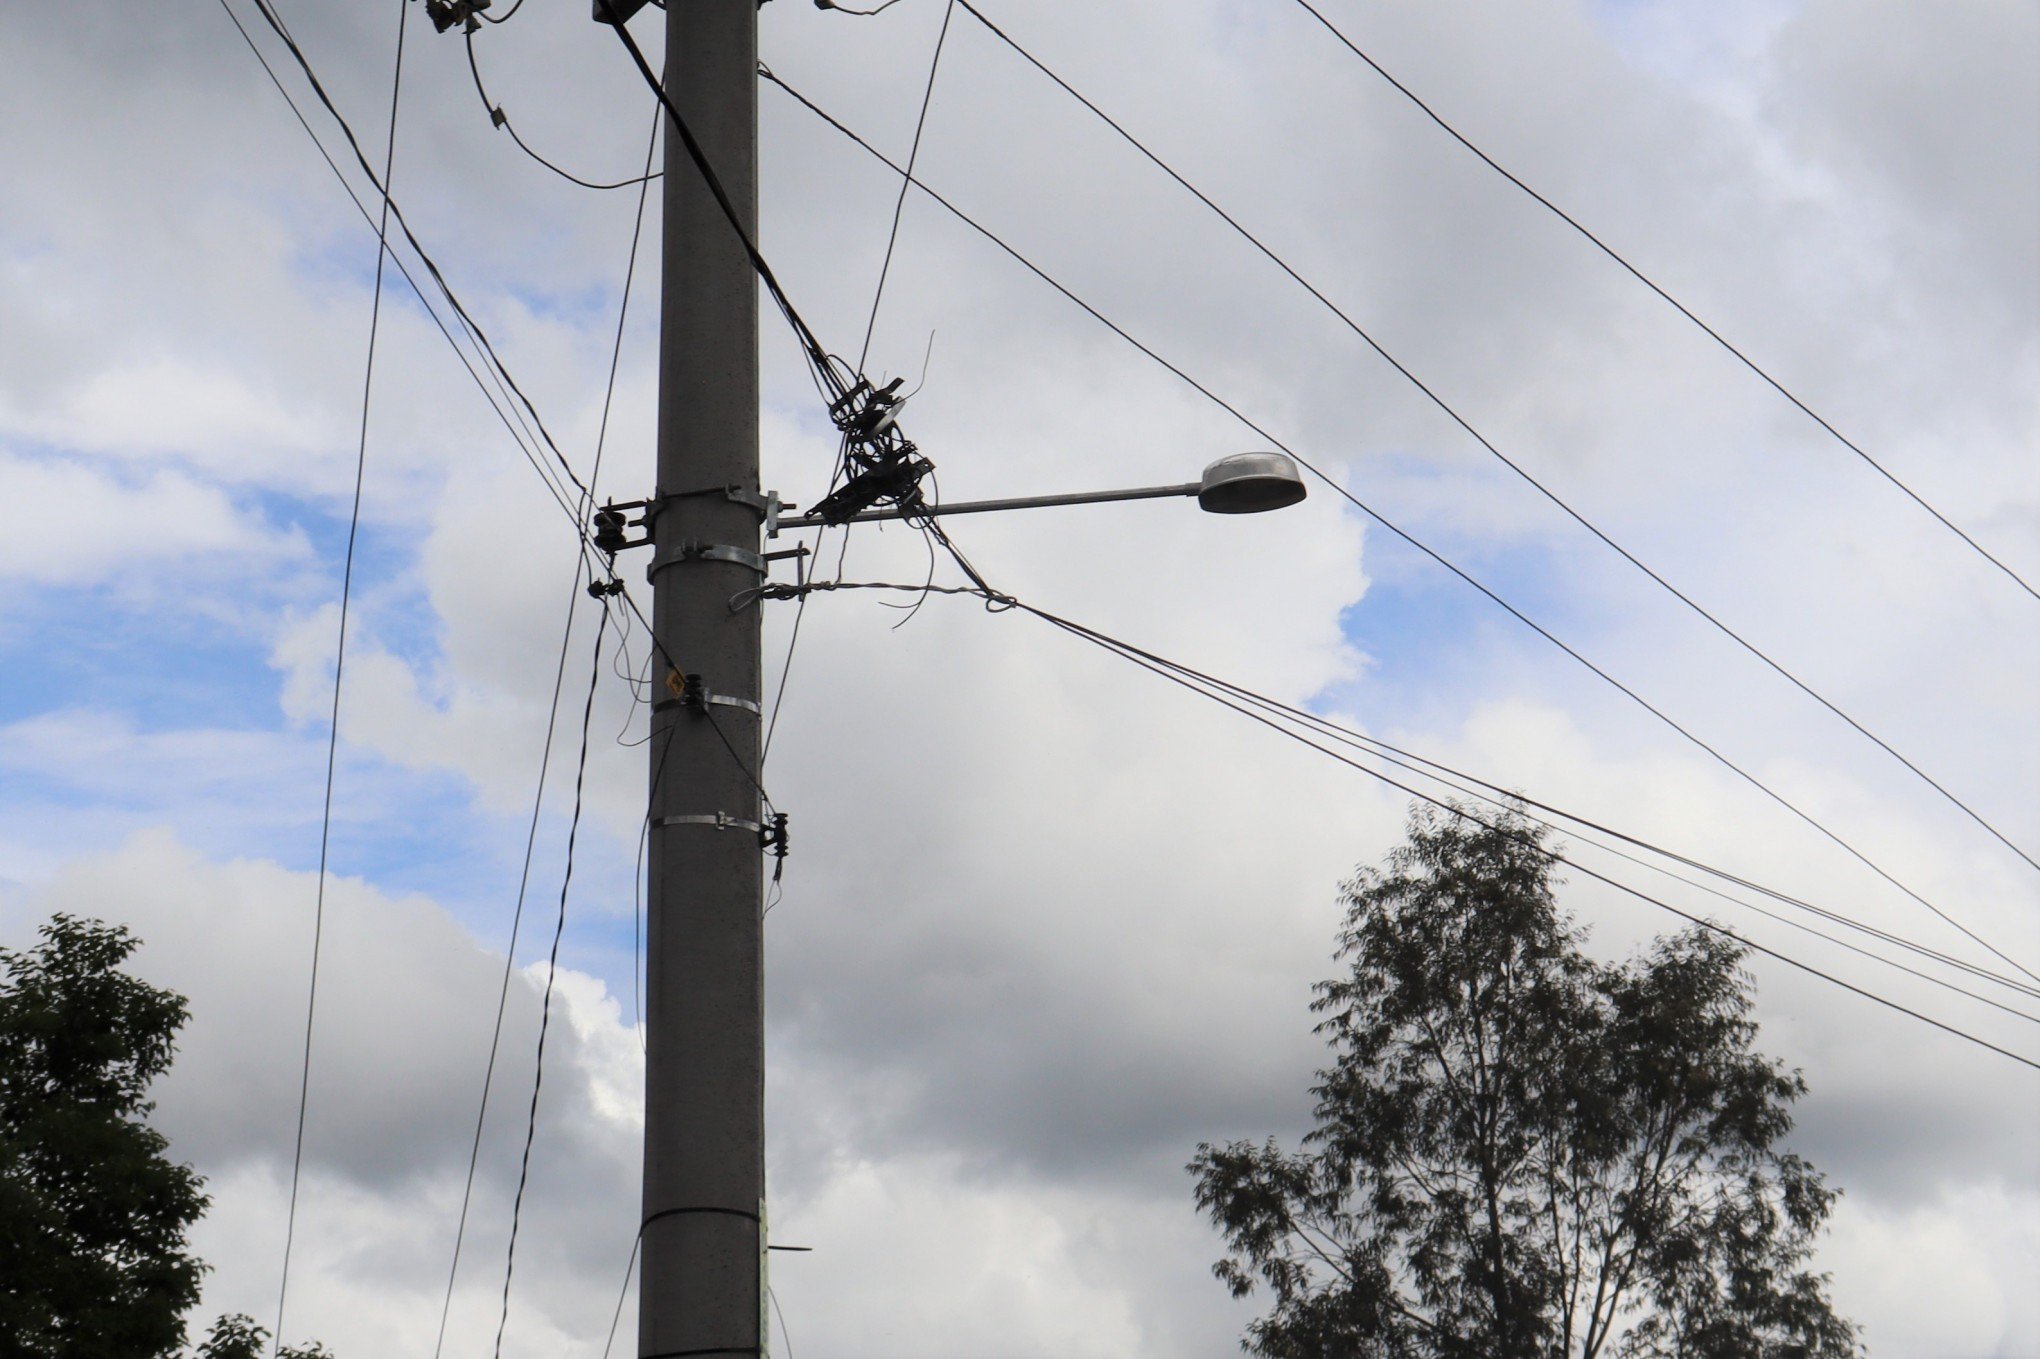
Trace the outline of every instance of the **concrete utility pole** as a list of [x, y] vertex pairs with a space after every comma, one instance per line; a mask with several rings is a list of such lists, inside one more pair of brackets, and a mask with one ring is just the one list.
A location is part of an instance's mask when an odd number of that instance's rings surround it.
[[[764, 1068], [761, 803], [757, 784], [761, 679], [760, 608], [730, 609], [730, 598], [759, 584], [757, 280], [743, 245], [675, 135], [666, 142], [657, 487], [652, 509], [654, 630], [664, 655], [700, 681], [685, 702], [677, 675], [658, 678], [652, 722], [648, 897], [645, 1135], [639, 1356], [764, 1355]], [[756, 0], [685, 0], [667, 7], [667, 90], [756, 240]]]

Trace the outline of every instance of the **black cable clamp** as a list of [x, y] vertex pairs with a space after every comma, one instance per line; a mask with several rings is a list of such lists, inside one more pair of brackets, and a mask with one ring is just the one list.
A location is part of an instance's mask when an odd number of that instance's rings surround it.
[[677, 697], [682, 706], [697, 712], [706, 713], [708, 698], [704, 677], [697, 673], [680, 673]]
[[760, 828], [759, 835], [761, 848], [776, 859], [771, 881], [776, 885], [782, 881], [789, 846], [787, 813], [775, 812], [770, 815], [769, 824]]
[[443, 33], [456, 25], [464, 25], [466, 31], [471, 33], [479, 29], [478, 12], [490, 8], [491, 0], [425, 0], [425, 8], [428, 17], [433, 24], [436, 32]]
[[588, 595], [598, 600], [619, 595], [624, 592], [624, 582], [619, 579], [605, 580], [591, 580], [586, 587]]

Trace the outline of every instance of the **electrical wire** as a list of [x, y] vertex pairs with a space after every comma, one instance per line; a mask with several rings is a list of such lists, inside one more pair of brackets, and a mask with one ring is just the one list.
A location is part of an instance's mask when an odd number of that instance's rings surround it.
[[251, 0], [258, 12], [282, 41], [324, 108], [337, 123], [360, 168], [387, 204], [389, 214], [464, 328], [488, 359], [493, 371], [515, 397], [520, 420], [528, 415], [545, 447], [554, 455], [560, 470], [577, 489], [586, 495], [587, 489], [559, 449], [530, 400], [510, 376], [489, 339], [451, 289], [439, 267], [414, 234], [402, 210], [368, 160], [349, 122], [339, 111], [306, 56], [274, 10], [271, 0]]
[[[1776, 791], [1518, 609], [1485, 584], [1385, 516], [1219, 394], [1116, 323], [920, 179], [911, 181], [944, 209], [1110, 331], [1287, 456], [1333, 492], [1469, 586], [1770, 799], [1828, 839], [1889, 884], [2002, 961], [2038, 982], [2040, 976], [2003, 952], [1882, 867], [1834, 831]], [[758, 73], [895, 174], [903, 173], [902, 167], [762, 65]]]
[[488, 1053], [471, 1145], [454, 1245], [433, 1356], [441, 1359], [467, 1226], [490, 1096], [499, 1052], [509, 992], [547, 782], [577, 604], [582, 593], [585, 562], [578, 556], [558, 653], [548, 719], [525, 844]]
[[[544, 458], [527, 422], [520, 428], [521, 414], [485, 355], [479, 371], [401, 256], [392, 250], [389, 260], [398, 270], [487, 403], [569, 522], [578, 522], [568, 494]], [[219, 0], [222, 9], [265, 73], [372, 233], [378, 223], [311, 125], [304, 112], [227, 0]], [[495, 381], [509, 409], [491, 392], [483, 370]]]
[[467, 57], [475, 88], [494, 125], [507, 132], [520, 150], [556, 175], [583, 188], [606, 191], [644, 184], [648, 180], [662, 177], [663, 171], [654, 171], [649, 168], [639, 176], [608, 183], [594, 182], [566, 170], [528, 145], [516, 130], [506, 110], [491, 101], [481, 76], [475, 52], [473, 29], [466, 29], [463, 34]]
[[1872, 469], [2035, 599], [2040, 599], [2038, 590], [1817, 412], [1773, 375], [1570, 214], [1492, 158], [1335, 26], [1310, 0], [1296, 2], [1344, 46], [1467, 151], [1566, 224], [1679, 313]]
[[380, 223], [361, 400], [356, 465], [343, 564], [321, 816], [321, 827], [299, 1093], [284, 1243], [281, 1261], [273, 1345], [279, 1354], [284, 1327], [307, 1123], [319, 976], [323, 937], [324, 899], [328, 873], [347, 634], [355, 556], [361, 517], [373, 382], [381, 308], [390, 204], [386, 188], [393, 171], [409, 0], [399, 0], [399, 21], [391, 87], [389, 122], [385, 154], [383, 217]]
[[945, 7], [941, 25], [933, 51], [905, 171], [902, 175], [882, 263], [873, 297], [857, 367], [861, 373], [867, 361], [880, 306], [899, 234], [903, 211], [922, 140], [939, 66], [957, 1], [949, 0]]
[[[786, 1359], [794, 1359], [794, 1354], [790, 1339], [790, 1331], [786, 1322], [784, 1313], [774, 1290], [767, 1286], [767, 1295], [775, 1316], [778, 1320], [780, 1337], [785, 1347]], [[889, 4], [894, 0], [888, 0]]]
[[[1729, 939], [1758, 954], [1769, 957], [1881, 1006], [2038, 1071], [2040, 1062], [1863, 987], [1598, 871], [1505, 825], [1484, 820], [1464, 805], [1428, 793], [1308, 739], [1262, 712], [1187, 679], [1188, 668], [1164, 661], [1119, 640], [984, 585], [981, 574], [957, 552], [956, 559], [977, 588], [938, 589], [939, 593], [973, 595], [1002, 610], [1017, 609], [1135, 664], [1390, 787], [1490, 831], [1509, 836], [1555, 864], [1561, 864], [1618, 891], [1659, 908], [1695, 926]], [[920, 590], [918, 586], [872, 583], [861, 588]], [[775, 587], [769, 597], [785, 597], [785, 587]], [[2013, 1010], [2018, 1017], [2032, 1020], [2032, 1016]]]
[[835, 371], [828, 352], [801, 316], [751, 236], [752, 232], [739, 212], [695, 136], [623, 22], [610, 23], [642, 76], [670, 117], [684, 148], [738, 239], [753, 268], [797, 338], [819, 383], [838, 401], [850, 390]]
[[[1527, 797], [1523, 794], [1355, 732], [1330, 721], [1062, 618], [1057, 625], [1159, 671], [1165, 670], [1194, 686], [1288, 721], [1311, 727], [1316, 733], [1371, 754], [1377, 759], [1434, 781], [1462, 795], [1511, 811], [1609, 854], [1813, 936], [2029, 1022], [2040, 1023], [2039, 1017], [1752, 903], [1706, 883], [1701, 883], [1579, 833], [1587, 828], [1922, 956], [1967, 971], [2027, 996], [2040, 997], [2040, 990], [1843, 915], [1779, 892], [1696, 859]], [[1338, 759], [1335, 753], [1301, 735], [1297, 738]], [[1530, 808], [1551, 814], [1538, 816]]]
[[989, 32], [1118, 135], [1287, 275], [1487, 452], [1566, 515], [1705, 622], [1894, 759], [2035, 870], [2040, 870], [2040, 863], [1961, 798], [1918, 765], [1632, 553], [1498, 447], [1430, 385], [1409, 368], [1349, 314], [1256, 235], [1109, 114], [1038, 59], [967, 0], [952, 0]]
[[[613, 571], [596, 561], [593, 543], [582, 513], [576, 509], [565, 490], [557, 482], [551, 469], [533, 454], [531, 446], [525, 440], [528, 435], [536, 442], [538, 435], [520, 434], [518, 427], [510, 418], [514, 414], [521, 423], [523, 416], [514, 405], [508, 414], [491, 399], [490, 404], [528, 461], [546, 485], [556, 503], [575, 531], [582, 553], [590, 564], [591, 574], [599, 571], [607, 575], [610, 584], [617, 583]], [[295, 101], [245, 27], [234, 13], [228, 0], [219, 0], [222, 7], [300, 124], [364, 217], [374, 226], [374, 221], [329, 153]], [[439, 321], [430, 301], [404, 264], [402, 258], [392, 251], [390, 258], [411, 285], [428, 314], [438, 323], [441, 332], [476, 382], [481, 385], [485, 399], [489, 399], [486, 386], [444, 323]], [[435, 282], [438, 293], [453, 306], [458, 316], [464, 317], [465, 313], [431, 260], [407, 229], [406, 239], [418, 253]], [[491, 347], [486, 352], [485, 367], [491, 378], [508, 392], [515, 389], [522, 398], [522, 393]], [[547, 434], [545, 445], [566, 470], [577, 493], [576, 497], [585, 503], [591, 494], [588, 487], [573, 473], [571, 467]], [[289, 35], [273, 11], [264, 9], [265, 19], [289, 42]], [[345, 120], [327, 99], [325, 105], [353, 143], [353, 136]], [[315, 77], [310, 75], [307, 61], [302, 52], [294, 49], [294, 54], [316, 89], [321, 89]], [[404, 224], [400, 207], [392, 200], [391, 211], [401, 228]], [[633, 601], [630, 607], [649, 632], [649, 624]], [[472, 325], [464, 325], [472, 340], [476, 333]], [[654, 639], [654, 645], [661, 656], [665, 650]], [[544, 435], [544, 427], [540, 421], [539, 432]], [[531, 413], [535, 421], [538, 416], [534, 408]], [[264, 0], [253, 0], [260, 6]]]
[[[546, 730], [497, 1004], [464, 1186], [462, 1203], [434, 1355], [438, 1359], [442, 1352], [461, 1255], [505, 1015], [543, 801], [575, 615], [585, 579], [592, 579], [592, 563], [584, 551], [576, 559], [556, 665]], [[621, 291], [617, 324], [589, 480], [589, 499], [598, 486], [615, 390], [620, 370], [620, 360], [649, 190], [642, 186]], [[647, 155], [648, 168], [657, 146], [660, 119], [655, 108]], [[588, 501], [584, 500], [574, 517], [578, 524], [584, 519]]]
[[[1505, 808], [1613, 856], [2022, 1019], [2040, 1024], [2039, 1017], [1786, 917], [1705, 882], [1701, 882], [1592, 838], [1596, 833], [1742, 889], [2025, 996], [2040, 1000], [2040, 988], [1780, 891], [1676, 851], [1349, 728], [1325, 718], [1063, 619], [1064, 627], [1084, 632], [1089, 640], [1121, 650], [1130, 658], [1167, 670], [1193, 684], [1309, 730], [1308, 737], [1321, 737], [1359, 750], [1465, 796]], [[760, 597], [779, 600], [805, 594], [852, 590], [973, 596], [1005, 608], [1018, 603], [1008, 595], [987, 593], [978, 586], [933, 586], [888, 582], [823, 582], [802, 586], [769, 586]]]
[[534, 1081], [516, 1191], [513, 1202], [500, 1315], [493, 1353], [496, 1359], [501, 1359], [503, 1340], [507, 1323], [522, 1205], [528, 1181], [543, 1079], [543, 1064], [560, 948], [564, 930], [579, 822], [581, 818], [592, 711], [599, 683], [608, 615], [606, 608], [599, 614], [588, 688], [581, 727], [580, 746], [558, 910], [542, 996], [534, 1069]]
[[[1711, 920], [1692, 913], [1595, 870], [1562, 853], [1543, 846], [1535, 839], [1484, 819], [1450, 800], [1431, 795], [1367, 766], [1298, 737], [1269, 718], [1200, 688], [1113, 646], [1106, 649], [1287, 736], [1378, 781], [1491, 832], [1508, 835], [1554, 863], [1560, 864], [1639, 900], [1655, 906], [1695, 926], [1737, 942], [1753, 952], [1767, 956], [1873, 1002], [2035, 1070], [2040, 1070], [2040, 1062], [1841, 978]], [[1088, 642], [1102, 636], [1021, 601], [1013, 601], [1013, 606]]]
[[616, 1336], [624, 1303], [628, 1295], [642, 1241], [642, 1226], [634, 1236], [623, 1279], [618, 1295], [603, 1353], [602, 1359], [609, 1359]]

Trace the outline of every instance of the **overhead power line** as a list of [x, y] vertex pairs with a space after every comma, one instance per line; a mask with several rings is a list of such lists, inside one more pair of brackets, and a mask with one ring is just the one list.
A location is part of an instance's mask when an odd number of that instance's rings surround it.
[[[1063, 618], [1057, 624], [1191, 686], [1242, 711], [1256, 709], [1288, 736], [1336, 759], [1345, 759], [1319, 739], [1346, 746], [1470, 798], [1512, 811], [1597, 850], [2027, 1022], [2040, 1024], [2039, 1016], [1841, 938], [1595, 838], [1601, 836], [1857, 933], [2007, 990], [2024, 999], [2040, 999], [2040, 988], [1796, 897], [1698, 859], [1361, 732]], [[980, 583], [956, 586], [886, 582], [824, 580], [795, 585], [770, 585], [748, 594], [778, 600], [842, 591], [869, 591], [974, 597], [983, 600], [995, 611], [1028, 605]]]
[[465, 29], [463, 34], [468, 62], [475, 88], [494, 125], [508, 133], [515, 145], [529, 157], [556, 175], [579, 186], [593, 190], [612, 190], [634, 186], [662, 176], [664, 171], [654, 171], [648, 167], [642, 175], [608, 183], [594, 182], [566, 170], [528, 145], [517, 131], [506, 109], [492, 101], [482, 79], [475, 50], [473, 29]]
[[1706, 623], [1894, 759], [2033, 868], [2040, 870], [2039, 862], [1970, 805], [1914, 762], [1671, 582], [1604, 531], [1497, 446], [1430, 385], [1409, 368], [1348, 313], [1254, 233], [1082, 92], [1075, 88], [966, 0], [953, 0], [989, 32], [1118, 135], [1287, 275], [1487, 452], [1593, 536]]
[[1308, 729], [1292, 735], [1336, 758], [1336, 753], [1315, 743], [1318, 736], [1364, 751], [1383, 762], [1434, 781], [1462, 795], [1520, 812], [1528, 818], [1595, 848], [1840, 947], [2031, 1022], [2040, 1024], [2040, 1018], [1785, 916], [1594, 839], [1599, 834], [1838, 925], [2004, 987], [2029, 998], [2040, 998], [2040, 988], [1994, 973], [1956, 957], [1768, 887], [1705, 862], [1369, 736], [1312, 713], [1158, 655], [1063, 618], [1058, 625], [1209, 691], [1213, 697], [1235, 700], [1272, 717]]
[[507, 1005], [545, 793], [575, 613], [582, 592], [583, 562], [578, 558], [561, 639], [539, 768], [533, 799], [494, 1018], [482, 1082], [452, 1254], [433, 1356], [441, 1359], [462, 1254]]
[[[478, 1109], [439, 1328], [433, 1358], [442, 1355], [467, 1225], [521, 927], [521, 923], [549, 771], [554, 736], [576, 611], [589, 559], [577, 555], [559, 647], [543, 745], [489, 1046], [478, 1102]], [[617, 326], [589, 482], [591, 489], [598, 486], [608, 426], [620, 365], [620, 357], [643, 228], [649, 176], [640, 177], [640, 193], [622, 287]], [[656, 149], [661, 118], [655, 110], [646, 159], [648, 171]]]
[[258, 12], [282, 41], [321, 104], [338, 125], [360, 169], [387, 205], [389, 214], [441, 294], [490, 363], [496, 375], [509, 389], [521, 410], [520, 419], [528, 415], [545, 447], [553, 454], [561, 472], [584, 496], [588, 491], [559, 448], [528, 397], [509, 374], [486, 335], [450, 287], [436, 263], [417, 238], [400, 208], [367, 158], [350, 123], [338, 109], [304, 53], [273, 8], [270, 0], [251, 0]]
[[624, 22], [618, 20], [608, 24], [618, 36], [642, 76], [668, 114], [683, 147], [737, 237], [754, 270], [797, 337], [816, 377], [835, 400], [849, 391], [834, 367], [828, 352], [799, 313], [753, 239], [751, 229], [735, 205], [712, 164]]
[[508, 1316], [522, 1206], [527, 1187], [543, 1080], [543, 1064], [560, 949], [564, 931], [577, 837], [583, 806], [583, 794], [593, 705], [600, 677], [608, 613], [606, 608], [599, 614], [589, 681], [580, 731], [580, 747], [556, 923], [547, 965], [534, 1063], [534, 1080], [511, 1219], [500, 1313], [493, 1354], [500, 1359]]
[[[958, 552], [955, 559], [973, 583], [967, 587], [935, 587], [934, 593], [971, 595], [997, 611], [1019, 610], [1166, 679], [1394, 789], [1494, 833], [1507, 835], [1547, 859], [1706, 930], [1895, 1012], [2035, 1070], [2040, 1070], [2039, 1061], [1857, 984], [1605, 874], [1506, 826], [1483, 818], [1467, 806], [1433, 795], [1311, 740], [1244, 702], [1193, 680], [1197, 672], [993, 588]], [[766, 587], [764, 597], [787, 598], [795, 591], [863, 588], [927, 593], [927, 587], [884, 583], [821, 582], [807, 587]], [[2032, 1022], [2035, 1017], [1967, 991], [1961, 993]], [[1872, 958], [1938, 984], [1947, 983], [1871, 953]], [[1507, 807], [1490, 796], [1484, 800]], [[1823, 934], [1828, 941], [1851, 947]], [[945, 535], [941, 541], [955, 552]]]
[[1674, 309], [1826, 432], [1984, 559], [2037, 600], [2040, 594], [2032, 585], [1816, 411], [1777, 378], [1583, 224], [1483, 151], [1330, 21], [1311, 0], [1295, 1], [1344, 47], [1403, 96], [1454, 141], [1572, 229]]
[[[1288, 455], [1333, 492], [1469, 586], [1764, 795], [1828, 839], [1882, 879], [2007, 964], [2039, 982], [2040, 976], [2011, 958], [1896, 877], [1849, 842], [1518, 609], [1491, 588], [1376, 510], [1218, 393], [1144, 343], [916, 176], [912, 181], [929, 198], [1111, 332], [1274, 447]], [[760, 75], [895, 174], [904, 174], [903, 168], [761, 64]]]
[[281, 1261], [273, 1345], [282, 1345], [308, 1116], [312, 1057], [323, 934], [324, 900], [328, 874], [339, 728], [353, 574], [363, 498], [370, 413], [391, 208], [387, 187], [393, 171], [409, 0], [399, 0], [399, 17], [391, 87], [388, 134], [385, 150], [382, 205], [360, 407], [357, 454], [343, 564], [323, 792], [312, 945], [285, 1237]]
[[893, 212], [885, 252], [874, 293], [858, 363], [860, 373], [868, 360], [873, 334], [900, 229], [904, 206], [911, 184], [932, 99], [936, 78], [957, 0], [950, 0], [945, 6], [941, 25], [933, 51], [905, 171], [902, 176]]
[[1163, 666], [1152, 664], [1113, 638], [1017, 600], [1000, 597], [1013, 606], [1181, 685], [1401, 792], [1490, 831], [1509, 835], [1554, 863], [1562, 865], [1636, 899], [1659, 908], [1695, 926], [1726, 937], [1761, 955], [1767, 956], [1870, 1001], [2035, 1070], [2040, 1070], [2040, 1060], [2021, 1054], [1854, 983], [1598, 871], [1561, 852], [1549, 848], [1446, 799], [1428, 793], [1298, 736], [1266, 716], [1201, 688]]
[[[401, 256], [392, 249], [388, 258], [406, 281], [424, 311], [470, 377], [493, 414], [505, 428], [565, 516], [572, 522], [575, 515], [568, 492], [545, 460], [542, 447], [527, 426], [518, 423], [514, 400], [484, 355], [479, 369]], [[376, 231], [377, 221], [310, 123], [298, 103], [227, 0], [220, 0], [220, 5], [278, 93], [372, 233]], [[490, 388], [491, 380], [497, 384], [502, 400]]]

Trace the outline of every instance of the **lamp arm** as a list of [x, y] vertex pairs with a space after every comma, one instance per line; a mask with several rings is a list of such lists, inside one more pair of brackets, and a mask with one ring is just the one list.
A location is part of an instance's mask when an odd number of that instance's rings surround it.
[[[1200, 482], [1180, 485], [935, 504], [908, 511], [896, 508], [861, 512], [839, 522], [853, 522], [988, 512], [1143, 499], [1194, 496], [1200, 494]], [[779, 518], [775, 527], [780, 530], [821, 527], [825, 521], [813, 515]]]

